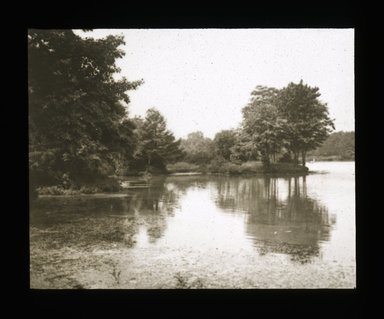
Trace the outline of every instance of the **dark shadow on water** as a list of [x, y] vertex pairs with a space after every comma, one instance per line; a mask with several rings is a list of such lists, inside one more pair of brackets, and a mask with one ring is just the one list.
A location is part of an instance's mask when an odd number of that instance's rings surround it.
[[135, 244], [134, 236], [141, 225], [145, 227], [150, 242], [154, 242], [164, 234], [168, 219], [172, 214], [178, 202], [178, 194], [173, 190], [166, 187], [164, 178], [157, 178], [149, 188], [126, 192], [120, 196], [101, 197], [93, 196], [67, 196], [41, 197], [30, 207], [30, 222], [32, 239], [41, 239], [45, 248], [53, 248], [68, 247], [72, 245], [84, 247], [101, 243], [119, 243], [130, 247]]
[[330, 217], [326, 208], [314, 199], [309, 197], [307, 193], [306, 176], [300, 177], [274, 178], [270, 177], [241, 179], [232, 178], [223, 179], [217, 182], [218, 195], [217, 205], [228, 212], [243, 212], [246, 216], [246, 228], [247, 236], [251, 239], [261, 255], [269, 253], [280, 253], [290, 255], [291, 259], [303, 263], [309, 262], [314, 257], [319, 255], [320, 250], [319, 243], [330, 239], [330, 234], [334, 221]]

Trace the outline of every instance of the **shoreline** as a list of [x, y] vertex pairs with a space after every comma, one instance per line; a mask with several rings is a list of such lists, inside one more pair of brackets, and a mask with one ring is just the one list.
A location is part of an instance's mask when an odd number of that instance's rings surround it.
[[[142, 189], [147, 189], [153, 187], [149, 181], [146, 185], [136, 186], [120, 186], [120, 189], [109, 192], [103, 192], [95, 191], [95, 193], [83, 192], [81, 190], [71, 189], [63, 189], [57, 186], [53, 186], [56, 190], [54, 193], [50, 193], [50, 187], [42, 187], [41, 192], [37, 191], [38, 198], [71, 197], [91, 197], [95, 198], [118, 197], [125, 198], [131, 196], [123, 191]], [[311, 171], [307, 170], [298, 171], [272, 172], [251, 172], [249, 171], [235, 174], [231, 173], [203, 172], [179, 172], [164, 174], [154, 174], [153, 178], [181, 177], [194, 177], [192, 176], [207, 177], [211, 176], [220, 177], [267, 177], [292, 177], [307, 176], [305, 175], [316, 173], [315, 171]], [[123, 177], [122, 176], [114, 177], [114, 181], [121, 181], [130, 182], [140, 180], [140, 176], [134, 175], [128, 175]], [[94, 187], [98, 187], [96, 183]], [[61, 190], [57, 193], [57, 189]]]
[[[326, 174], [326, 172], [311, 170], [306, 166], [296, 165], [288, 163], [274, 163], [269, 168], [259, 165], [247, 166], [236, 164], [229, 168], [221, 167], [221, 171], [198, 171], [194, 170], [188, 171], [170, 171], [162, 173], [152, 173], [151, 178], [155, 179], [159, 178], [176, 177], [207, 176], [246, 177], [285, 177], [289, 176], [294, 177], [305, 176], [315, 174]], [[100, 198], [105, 197], [125, 197], [130, 195], [121, 192], [129, 190], [146, 189], [151, 187], [149, 180], [144, 181], [140, 175], [136, 175], [116, 176], [109, 176], [108, 184], [115, 187], [110, 187], [110, 191], [101, 189], [99, 184], [88, 185], [82, 190], [83, 186], [78, 189], [65, 189], [59, 185], [51, 186], [44, 186], [37, 190], [38, 197], [66, 197], [75, 196]], [[124, 187], [120, 182], [136, 182], [139, 181], [143, 184], [128, 185]], [[318, 162], [308, 162], [309, 165]], [[344, 162], [355, 162], [353, 161], [341, 161]], [[334, 161], [323, 161], [326, 162], [336, 162]]]

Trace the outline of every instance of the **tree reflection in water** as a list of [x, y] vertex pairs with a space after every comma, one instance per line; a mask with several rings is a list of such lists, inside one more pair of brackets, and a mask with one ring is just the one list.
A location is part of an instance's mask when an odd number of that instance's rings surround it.
[[108, 243], [122, 243], [129, 246], [135, 245], [135, 235], [145, 234], [144, 240], [153, 243], [163, 236], [167, 228], [168, 220], [182, 204], [184, 196], [190, 188], [211, 193], [221, 213], [226, 212], [245, 215], [245, 229], [247, 237], [251, 240], [261, 255], [269, 253], [282, 253], [290, 255], [292, 259], [304, 263], [319, 255], [320, 241], [328, 241], [332, 224], [327, 209], [307, 194], [306, 177], [277, 178], [267, 177], [254, 177], [250, 178], [238, 177], [184, 176], [180, 177], [154, 177], [149, 188], [132, 190], [128, 190], [125, 197], [81, 197], [42, 198], [37, 201], [35, 207], [31, 207], [30, 221], [33, 228], [50, 230], [50, 238], [46, 237], [48, 243], [53, 239], [61, 245], [77, 245], [81, 243], [85, 246], [91, 243], [103, 242]]
[[257, 178], [229, 178], [219, 180], [217, 184], [218, 194], [217, 205], [228, 212], [236, 212], [241, 211], [246, 214], [246, 231], [248, 236], [253, 242], [261, 255], [269, 253], [281, 253], [290, 255], [291, 259], [303, 263], [307, 263], [314, 257], [319, 255], [319, 242], [329, 240], [331, 227], [334, 221], [330, 219], [327, 209], [314, 199], [309, 197], [307, 193], [306, 176], [300, 177], [276, 178], [271, 177]]
[[174, 188], [170, 185], [165, 183], [165, 177], [156, 177], [151, 182], [151, 187], [145, 189], [135, 190], [132, 194], [130, 209], [136, 216], [140, 216], [141, 220], [141, 225], [144, 226], [150, 243], [154, 243], [158, 239], [162, 237], [167, 227], [167, 218], [173, 214], [175, 208], [177, 207], [180, 195], [177, 188]]
[[174, 209], [177, 205], [179, 196], [176, 190], [165, 186], [165, 178], [155, 178], [150, 188], [133, 190], [128, 191], [126, 195], [114, 196], [105, 195], [101, 197], [93, 196], [73, 196], [41, 197], [31, 206], [30, 215], [30, 224], [32, 228], [50, 234], [46, 236], [47, 246], [54, 242], [56, 246], [82, 246], [86, 247], [91, 244], [114, 243], [120, 243], [130, 247], [135, 245], [134, 237], [138, 232], [140, 226], [144, 227], [147, 234], [149, 242], [154, 242], [163, 235], [166, 229], [166, 218], [173, 214]]

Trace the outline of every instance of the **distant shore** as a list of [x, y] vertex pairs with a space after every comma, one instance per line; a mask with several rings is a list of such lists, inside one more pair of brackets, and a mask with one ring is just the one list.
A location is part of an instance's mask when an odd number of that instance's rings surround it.
[[333, 155], [329, 156], [309, 156], [308, 158], [311, 163], [313, 159], [315, 162], [328, 161], [355, 161], [355, 158], [353, 157], [345, 157], [336, 155]]

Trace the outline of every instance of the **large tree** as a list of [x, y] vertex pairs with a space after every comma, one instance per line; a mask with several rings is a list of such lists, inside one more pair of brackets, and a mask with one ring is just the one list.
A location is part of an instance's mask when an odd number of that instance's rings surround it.
[[237, 135], [235, 131], [236, 130], [222, 130], [216, 134], [213, 141], [214, 143], [215, 152], [218, 156], [223, 158], [226, 160], [230, 160], [232, 146], [233, 148], [236, 143], [237, 139]]
[[306, 153], [311, 150], [315, 149], [325, 141], [334, 127], [333, 121], [329, 117], [327, 105], [319, 100], [320, 95], [319, 88], [315, 87], [311, 87], [305, 84], [304, 85], [302, 80], [297, 84], [290, 82], [288, 86], [279, 91], [276, 101], [279, 117], [283, 120], [284, 126], [284, 139], [286, 142], [286, 146], [293, 155], [295, 162], [298, 163], [298, 158], [300, 154], [302, 158], [302, 165], [305, 166], [306, 160]]
[[144, 120], [140, 119], [135, 120], [138, 126], [138, 130], [137, 131], [139, 142], [136, 154], [136, 162], [137, 168], [144, 168], [149, 170], [155, 168], [164, 171], [167, 164], [175, 161], [181, 157], [183, 153], [180, 148], [180, 140], [176, 140], [172, 132], [167, 129], [166, 121], [159, 111], [153, 108], [147, 110]]
[[63, 174], [72, 179], [78, 179], [108, 174], [113, 168], [116, 155], [124, 158], [132, 155], [134, 147], [133, 124], [127, 117], [126, 106], [130, 101], [126, 91], [138, 88], [142, 81], [129, 82], [125, 77], [117, 81], [113, 76], [120, 71], [114, 62], [125, 55], [119, 47], [125, 42], [121, 36], [110, 36], [97, 40], [90, 38], [83, 39], [70, 30], [28, 30], [28, 71], [30, 170], [39, 179], [38, 183], [58, 182]]
[[230, 150], [231, 154], [230, 157], [231, 161], [238, 162], [243, 162], [252, 160], [256, 160], [258, 157], [258, 152], [256, 144], [252, 139], [253, 138], [242, 129], [238, 129], [236, 132], [236, 140], [235, 145], [232, 146]]
[[204, 137], [203, 133], [199, 131], [188, 134], [187, 138], [181, 140], [181, 147], [185, 153], [185, 160], [188, 162], [200, 164], [204, 163], [208, 163], [212, 159], [214, 155], [214, 151], [213, 142], [210, 138]]
[[244, 131], [248, 136], [248, 140], [253, 143], [260, 154], [264, 164], [269, 165], [271, 161], [275, 160], [276, 155], [280, 150], [283, 145], [283, 121], [279, 117], [279, 113], [276, 105], [276, 101], [279, 91], [274, 88], [262, 86], [257, 86], [251, 94], [251, 99], [247, 106], [242, 109], [243, 119], [242, 126]]

